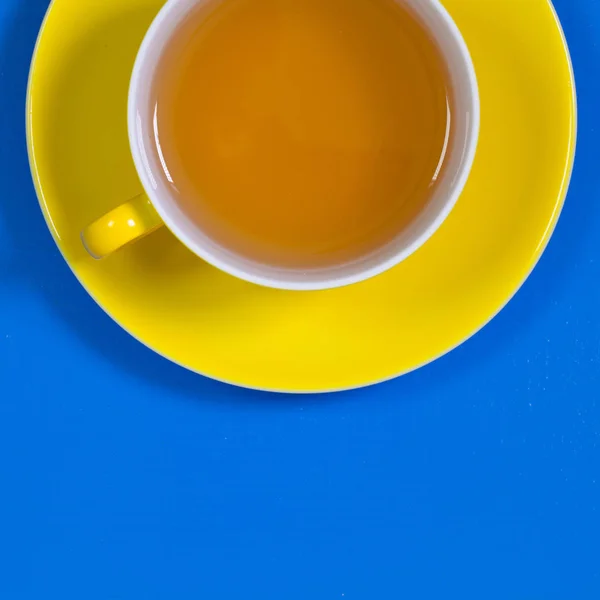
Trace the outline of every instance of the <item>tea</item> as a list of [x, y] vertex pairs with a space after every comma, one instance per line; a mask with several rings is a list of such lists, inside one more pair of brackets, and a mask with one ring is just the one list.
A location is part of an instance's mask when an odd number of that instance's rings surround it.
[[452, 103], [445, 63], [434, 41], [411, 11], [396, 0], [221, 0], [197, 8], [190, 14], [162, 58], [154, 85], [156, 151], [182, 210], [220, 245], [255, 261], [283, 267], [318, 268], [354, 260], [385, 245], [415, 218], [430, 196], [441, 169], [450, 133]]

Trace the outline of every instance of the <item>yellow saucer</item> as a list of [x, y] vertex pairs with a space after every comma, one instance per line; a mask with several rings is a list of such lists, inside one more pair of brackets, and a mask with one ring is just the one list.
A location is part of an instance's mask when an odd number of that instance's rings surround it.
[[127, 140], [126, 113], [128, 81], [138, 47], [162, 0], [53, 0], [41, 32], [30, 78], [27, 128], [30, 159], [38, 196], [51, 232], [74, 273], [102, 308], [135, 337], [172, 361], [210, 377], [248, 387], [282, 391], [312, 392], [359, 387], [406, 373], [446, 353], [476, 332], [504, 306], [531, 272], [550, 238], [564, 201], [575, 153], [576, 109], [574, 81], [566, 44], [554, 11], [548, 0], [444, 0], [469, 45], [478, 74], [482, 106], [481, 138], [469, 185], [446, 223], [422, 249], [395, 269], [370, 281], [340, 289], [308, 293], [277, 291], [242, 282], [211, 268], [189, 252], [165, 228], [99, 263], [86, 255], [78, 234], [87, 223], [140, 191]]

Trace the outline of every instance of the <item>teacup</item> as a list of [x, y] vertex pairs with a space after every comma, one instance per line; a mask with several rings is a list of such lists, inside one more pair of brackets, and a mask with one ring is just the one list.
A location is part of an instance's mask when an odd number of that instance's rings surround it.
[[[168, 0], [151, 25], [141, 45], [132, 74], [128, 102], [128, 127], [131, 152], [144, 192], [106, 214], [84, 229], [81, 236], [84, 246], [94, 258], [102, 258], [166, 225], [178, 240], [204, 261], [234, 276], [258, 284], [279, 289], [308, 290], [327, 289], [359, 282], [379, 274], [397, 265], [419, 249], [440, 227], [455, 205], [466, 183], [473, 163], [478, 139], [480, 111], [478, 89], [474, 67], [466, 45], [456, 24], [438, 0], [396, 0], [403, 8], [411, 11], [437, 47], [447, 72], [452, 96], [452, 123], [448, 121], [440, 165], [428, 189], [426, 200], [416, 215], [379, 246], [327, 265], [283, 265], [277, 261], [259, 260], [255, 256], [223, 243], [201, 220], [193, 219], [182, 207], [181, 200], [164, 164], [156, 133], [156, 107], [152, 101], [153, 85], [165, 53], [171, 48], [190, 16], [211, 7], [211, 0]], [[220, 0], [225, 4], [234, 0]]]

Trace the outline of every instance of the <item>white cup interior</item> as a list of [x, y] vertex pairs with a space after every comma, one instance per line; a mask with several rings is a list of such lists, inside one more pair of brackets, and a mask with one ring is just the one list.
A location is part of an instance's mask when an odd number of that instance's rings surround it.
[[152, 24], [140, 48], [133, 72], [129, 91], [128, 122], [131, 150], [140, 179], [147, 194], [166, 225], [183, 243], [201, 258], [228, 273], [254, 283], [282, 289], [311, 290], [337, 287], [357, 282], [381, 273], [397, 264], [413, 253], [429, 239], [450, 213], [465, 185], [473, 162], [479, 133], [479, 97], [474, 67], [466, 45], [455, 23], [438, 0], [395, 0], [411, 9], [429, 31], [446, 61], [453, 98], [451, 134], [446, 140], [444, 167], [426, 205], [416, 218], [389, 243], [358, 260], [324, 268], [306, 269], [288, 269], [256, 262], [229, 250], [216, 242], [184, 213], [178, 205], [155, 150], [157, 142], [154, 132], [156, 115], [151, 96], [154, 75], [165, 50], [173, 36], [190, 11], [209, 4], [215, 0], [168, 0]]

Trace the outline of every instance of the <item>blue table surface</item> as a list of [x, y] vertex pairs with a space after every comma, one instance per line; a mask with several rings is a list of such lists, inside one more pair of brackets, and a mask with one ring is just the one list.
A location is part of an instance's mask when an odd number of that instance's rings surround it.
[[0, 5], [0, 373], [0, 599], [5, 600], [56, 598], [63, 600], [195, 598], [326, 599], [424, 598], [599, 599], [600, 595], [600, 219], [598, 140], [600, 133], [600, 0], [555, 0], [570, 45], [578, 84], [580, 119], [578, 152], [572, 185], [558, 229], [538, 267], [514, 300], [491, 324], [456, 351], [420, 371], [374, 388], [320, 397], [285, 397], [237, 389], [195, 376], [158, 357], [124, 333], [86, 295], [55, 248], [38, 207], [28, 169], [24, 131], [24, 107], [28, 67], [35, 39], [49, 0], [1, 0]]

